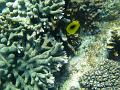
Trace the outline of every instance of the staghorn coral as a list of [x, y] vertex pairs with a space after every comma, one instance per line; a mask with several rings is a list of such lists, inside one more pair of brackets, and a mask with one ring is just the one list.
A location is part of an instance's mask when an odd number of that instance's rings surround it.
[[[59, 43], [55, 41], [55, 39], [48, 34], [46, 34], [43, 36], [35, 37], [37, 36], [34, 32], [30, 35], [29, 33], [24, 33], [28, 35], [24, 35], [17, 33], [17, 31], [13, 33], [8, 31], [9, 32], [3, 30], [0, 34], [0, 63], [0, 74], [1, 86], [0, 88], [3, 90], [7, 90], [15, 88], [22, 90], [44, 90], [46, 87], [46, 89], [51, 88], [54, 86], [55, 78], [54, 73], [59, 71], [62, 66], [66, 63], [67, 63], [67, 58], [63, 49], [62, 43]], [[22, 30], [21, 33], [23, 33]]]
[[67, 37], [65, 37], [69, 39], [68, 41], [66, 38], [65, 43], [63, 39], [62, 41], [61, 39], [63, 35], [62, 35], [60, 30], [59, 30], [62, 25], [57, 24], [60, 22], [61, 18], [64, 18], [64, 11], [63, 13], [65, 6], [65, 1], [63, 0], [46, 0], [42, 1], [38, 0], [17, 0], [14, 2], [7, 2], [6, 4], [6, 8], [2, 10], [2, 16], [8, 20], [9, 20], [9, 23], [13, 22], [13, 26], [18, 24], [16, 23], [18, 22], [26, 29], [36, 30], [38, 32], [45, 33], [49, 32], [54, 36], [56, 40], [63, 42], [63, 44], [67, 51], [69, 47], [69, 50], [73, 53], [74, 53], [76, 49], [74, 51], [74, 47], [79, 46], [79, 40], [77, 44], [76, 42], [77, 42], [76, 37], [76, 35], [72, 40], [76, 40], [75, 42], [76, 44], [73, 47], [71, 43], [72, 42], [69, 42], [71, 38]]
[[51, 31], [54, 30], [50, 25], [55, 26], [52, 21], [56, 22], [61, 16], [62, 18], [62, 10], [65, 8], [61, 7], [64, 5], [64, 1], [60, 0], [52, 0], [54, 1], [48, 0], [41, 1], [39, 0], [18, 0], [14, 1], [10, 0], [12, 1], [6, 3], [6, 8], [2, 10], [2, 13], [0, 17], [0, 89], [3, 90], [48, 90], [49, 88], [53, 88], [55, 83], [55, 77], [56, 79], [55, 73], [60, 71], [63, 65], [65, 65], [68, 61], [68, 59], [64, 50], [64, 47], [62, 43], [55, 40], [56, 39], [52, 36]]
[[119, 44], [120, 46], [120, 40], [119, 31], [115, 30], [114, 30], [110, 32], [110, 37], [107, 43], [108, 59], [117, 60], [119, 61], [120, 57], [120, 49]]
[[[9, 2], [6, 3], [6, 7], [3, 11], [2, 9], [2, 13], [3, 15], [7, 15], [7, 17], [9, 17], [15, 20], [23, 19], [23, 20], [31, 22], [31, 24], [35, 26], [34, 28], [39, 29], [36, 27], [39, 27], [39, 24], [42, 24], [42, 28], [46, 29], [46, 32], [49, 28], [49, 30], [53, 30], [53, 28], [57, 22], [58, 19], [62, 18], [63, 14], [64, 7], [63, 7], [65, 3], [64, 0], [18, 0]], [[51, 27], [52, 29], [50, 29]]]
[[104, 60], [106, 61], [101, 61], [103, 62], [99, 64], [95, 69], [88, 72], [81, 77], [79, 81], [81, 89], [84, 88], [86, 90], [119, 90], [120, 88], [120, 74], [119, 76], [120, 71], [120, 67], [118, 63], [116, 62], [110, 61], [108, 60]]

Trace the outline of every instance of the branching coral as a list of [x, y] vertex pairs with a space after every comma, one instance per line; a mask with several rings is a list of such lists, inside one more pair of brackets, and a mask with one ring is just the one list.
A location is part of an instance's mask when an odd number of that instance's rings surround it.
[[[59, 29], [61, 28], [59, 27], [63, 25], [58, 25], [58, 23], [64, 15], [64, 11], [63, 13], [65, 7], [64, 4], [65, 6], [65, 1], [63, 0], [42, 0], [44, 1], [38, 0], [17, 0], [14, 2], [7, 2], [6, 5], [7, 6], [2, 12], [2, 16], [6, 16], [4, 17], [8, 20], [9, 18], [9, 23], [11, 23], [11, 19], [14, 23], [12, 23], [14, 27], [15, 23], [17, 26], [17, 22], [18, 22], [27, 29], [36, 30], [38, 32], [44, 33], [49, 32], [55, 37], [57, 37], [58, 33], [62, 38], [62, 36]], [[69, 47], [71, 51], [71, 52], [75, 51], [73, 47], [72, 46], [70, 42], [68, 46], [68, 44], [66, 45], [64, 44], [65, 48], [67, 48], [66, 51]], [[57, 40], [60, 41], [61, 41], [61, 38], [59, 38], [58, 36]], [[71, 40], [68, 37], [69, 41]], [[76, 45], [79, 46], [79, 43]], [[78, 38], [77, 40], [74, 42], [77, 42]], [[64, 43], [64, 41], [62, 42]]]
[[109, 90], [115, 90], [113, 89], [118, 90], [120, 89], [120, 74], [119, 76], [120, 71], [120, 67], [118, 63], [112, 61], [106, 60], [108, 61], [103, 61], [102, 63], [97, 66], [97, 68], [93, 69], [95, 70], [90, 71], [83, 75], [85, 76], [81, 77], [79, 82], [82, 89], [83, 88], [86, 90], [106, 90], [104, 89]]
[[[32, 34], [22, 32], [18, 33], [16, 32], [18, 31], [13, 32], [7, 31], [2, 30], [0, 36], [1, 43], [0, 46], [0, 79], [2, 83], [1, 85], [1, 89], [8, 90], [13, 88], [17, 88], [21, 90], [21, 89], [26, 90], [44, 90], [46, 87], [47, 89], [54, 86], [55, 77], [53, 74], [58, 71], [59, 71], [63, 64], [67, 63], [67, 58], [63, 49], [62, 43], [60, 43], [56, 42], [54, 38], [52, 38], [49, 34], [45, 34], [45, 36], [43, 36], [35, 37], [38, 35], [33, 32]], [[24, 33], [23, 35], [21, 34], [20, 33]]]
[[39, 27], [38, 24], [42, 24], [42, 28], [46, 29], [46, 30], [51, 28], [54, 27], [58, 19], [62, 18], [63, 14], [64, 7], [63, 7], [65, 3], [64, 0], [17, 0], [13, 2], [7, 2], [6, 5], [7, 6], [2, 12], [3, 15], [7, 14], [7, 17], [11, 17], [16, 20], [18, 19], [19, 21], [19, 18], [23, 18], [23, 20], [28, 21], [30, 21], [33, 26], [34, 24], [36, 28]]
[[45, 1], [37, 0], [17, 0], [14, 2], [7, 2], [6, 5], [7, 6], [3, 11], [2, 9], [2, 13], [0, 17], [0, 89], [3, 90], [11, 90], [9, 89], [16, 90], [47, 90], [50, 88], [54, 87], [56, 77], [54, 73], [60, 71], [63, 65], [65, 65], [68, 61], [64, 47], [62, 43], [58, 41], [57, 42], [53, 36], [52, 37], [51, 31], [54, 29], [50, 26], [54, 26], [52, 21], [56, 22], [56, 21], [62, 17], [62, 10], [65, 8], [61, 7], [64, 5], [64, 1], [60, 0], [52, 0], [54, 1], [48, 0], [43, 0]]

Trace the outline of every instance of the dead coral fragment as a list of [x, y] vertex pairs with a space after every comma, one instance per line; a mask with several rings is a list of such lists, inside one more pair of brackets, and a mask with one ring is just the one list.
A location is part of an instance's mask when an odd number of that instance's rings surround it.
[[119, 60], [120, 58], [120, 36], [118, 31], [116, 30], [110, 32], [111, 34], [110, 40], [108, 40], [107, 45], [108, 55], [108, 59]]

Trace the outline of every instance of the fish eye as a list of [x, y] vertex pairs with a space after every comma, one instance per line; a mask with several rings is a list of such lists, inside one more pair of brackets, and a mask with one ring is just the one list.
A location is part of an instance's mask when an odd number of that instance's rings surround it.
[[70, 26], [70, 28], [71, 30], [75, 28], [76, 26], [77, 25], [74, 25]]

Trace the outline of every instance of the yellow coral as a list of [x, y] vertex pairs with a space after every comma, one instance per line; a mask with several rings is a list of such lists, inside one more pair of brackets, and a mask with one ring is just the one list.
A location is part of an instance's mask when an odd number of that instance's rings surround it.
[[66, 29], [67, 33], [71, 35], [71, 34], [75, 34], [79, 28], [80, 26], [80, 25], [79, 21], [75, 20], [76, 21], [71, 22], [67, 27]]

